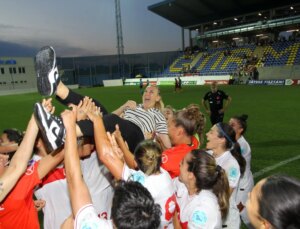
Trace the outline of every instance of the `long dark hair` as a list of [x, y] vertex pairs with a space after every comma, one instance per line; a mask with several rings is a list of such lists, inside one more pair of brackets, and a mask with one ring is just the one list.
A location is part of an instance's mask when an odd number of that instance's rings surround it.
[[274, 228], [279, 229], [300, 229], [300, 182], [298, 179], [286, 176], [273, 175], [273, 176], [268, 177], [261, 187], [261, 193], [258, 198], [259, 206], [259, 212], [260, 216], [267, 220]]
[[237, 120], [237, 121], [243, 130], [241, 133], [242, 135], [246, 132], [247, 128], [247, 123], [248, 115], [244, 114], [243, 114], [239, 116], [234, 116], [231, 118]]
[[224, 169], [216, 164], [214, 157], [203, 150], [196, 149], [191, 151], [191, 156], [192, 154], [191, 160], [187, 162], [188, 166], [188, 171], [193, 173], [196, 179], [196, 185], [198, 192], [205, 189], [207, 190], [212, 189], [214, 194], [217, 196], [219, 207], [221, 212], [222, 218], [225, 218], [228, 212], [229, 206], [229, 199], [230, 195], [228, 178]]
[[234, 130], [229, 124], [225, 123], [218, 123], [216, 124], [218, 131], [218, 136], [221, 137], [219, 138], [224, 137], [226, 141], [225, 146], [226, 149], [230, 150], [230, 151], [232, 155], [237, 161], [239, 165], [240, 169], [241, 175], [243, 175], [245, 171], [246, 163], [245, 159], [241, 154], [241, 149], [239, 144], [236, 140], [236, 134]]

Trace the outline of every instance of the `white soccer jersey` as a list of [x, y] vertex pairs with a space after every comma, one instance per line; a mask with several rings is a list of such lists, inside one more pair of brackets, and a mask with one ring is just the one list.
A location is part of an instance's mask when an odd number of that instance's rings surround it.
[[113, 229], [113, 224], [111, 220], [104, 219], [100, 219], [97, 215], [97, 213], [95, 208], [92, 204], [88, 204], [84, 206], [78, 211], [78, 212], [75, 218], [74, 229]]
[[[239, 183], [240, 175], [240, 168], [238, 163], [234, 157], [232, 155], [230, 151], [226, 151], [220, 156], [216, 158], [215, 159], [217, 164], [221, 166], [225, 171], [227, 175], [229, 183], [230, 188], [233, 188], [234, 190], [230, 197], [230, 203], [228, 215], [227, 214], [226, 220], [223, 221], [223, 225], [227, 225], [227, 228], [234, 229], [239, 229], [240, 227], [240, 220], [239, 211], [237, 207], [236, 199], [237, 191]], [[210, 154], [212, 154], [212, 151], [209, 151]]]
[[144, 134], [146, 133], [150, 133], [154, 132], [162, 134], [168, 134], [168, 131], [165, 117], [164, 116], [159, 110], [155, 108], [151, 108], [147, 110], [143, 110], [142, 104], [139, 104], [134, 110], [132, 109], [126, 109], [124, 112], [124, 116], [123, 118], [129, 121], [130, 121], [138, 126]]
[[246, 140], [242, 135], [238, 140], [239, 146], [240, 144], [241, 152], [242, 156], [245, 158], [246, 162], [246, 166], [244, 176], [246, 176], [248, 178], [252, 177], [252, 179], [253, 179], [251, 171], [251, 150], [250, 146]]
[[[59, 228], [66, 218], [68, 218], [72, 213], [66, 180], [64, 168], [57, 168], [46, 177], [43, 181], [43, 186], [35, 191], [35, 194], [38, 199], [42, 199], [46, 201], [46, 205], [43, 209], [44, 215], [44, 229], [54, 229]], [[82, 173], [91, 195], [92, 200], [95, 205], [98, 217], [108, 219], [110, 218], [111, 206], [112, 198], [114, 193], [110, 182], [112, 178], [105, 166], [98, 160], [96, 152], [92, 152], [91, 156], [81, 161]]]
[[200, 193], [190, 196], [187, 189], [183, 183], [179, 181], [178, 177], [173, 180], [175, 188], [177, 204], [178, 204], [178, 210], [180, 223], [183, 229], [189, 228], [190, 229], [222, 229], [222, 219], [220, 210], [217, 198], [214, 193], [210, 190], [201, 190]]
[[114, 194], [114, 189], [111, 182], [112, 182], [113, 178], [111, 174], [108, 169], [104, 166], [98, 158], [96, 152], [93, 152], [90, 157], [82, 160], [80, 160], [83, 177], [89, 189], [90, 194], [92, 199], [92, 202], [100, 218], [109, 219], [111, 214], [112, 199]]
[[160, 204], [162, 212], [160, 228], [173, 228], [172, 220], [175, 210], [176, 204], [176, 200], [173, 183], [171, 178], [168, 172], [161, 168], [160, 170], [161, 174], [152, 175], [148, 176], [141, 171], [137, 171], [135, 170], [129, 169], [127, 165], [124, 165], [123, 172], [122, 176], [123, 180], [129, 180], [136, 181], [140, 183], [145, 187], [146, 187], [151, 194], [154, 199], [155, 203]]
[[[252, 189], [254, 185], [254, 181], [253, 176], [251, 170], [251, 149], [248, 143], [245, 138], [242, 136], [238, 139], [238, 143], [240, 144], [242, 156], [245, 158], [246, 162], [246, 166], [244, 174], [240, 179], [239, 186], [237, 190], [237, 197], [236, 202], [237, 204], [242, 203], [246, 207], [246, 203], [248, 199], [248, 194]], [[244, 206], [244, 208], [241, 213], [241, 217], [245, 224], [249, 224], [249, 220], [247, 214], [246, 209]]]
[[244, 137], [242, 135], [238, 140], [239, 145], [240, 143], [242, 155], [245, 158], [246, 162], [246, 166], [245, 171], [243, 176], [241, 176], [240, 183], [239, 182], [238, 196], [237, 203], [241, 202], [245, 205], [246, 205], [248, 193], [249, 192], [252, 190], [254, 183], [253, 176], [251, 170], [251, 149], [248, 143]]
[[[44, 178], [42, 182], [42, 186], [36, 188], [34, 194], [37, 199], [41, 199], [46, 201], [45, 207], [43, 208], [44, 220], [44, 229], [52, 229], [59, 228], [66, 218], [70, 216], [72, 212], [70, 202], [66, 180], [64, 167], [61, 165], [51, 172]], [[37, 161], [41, 158], [36, 155], [31, 159]]]

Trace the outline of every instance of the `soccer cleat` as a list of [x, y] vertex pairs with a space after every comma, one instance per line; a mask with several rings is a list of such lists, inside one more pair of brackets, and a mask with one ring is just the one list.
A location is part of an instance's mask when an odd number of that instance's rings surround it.
[[45, 46], [38, 52], [35, 58], [35, 68], [37, 76], [37, 87], [40, 94], [44, 96], [49, 96], [53, 95], [56, 91], [57, 86], [60, 81], [60, 76], [59, 78], [58, 70], [56, 64], [56, 57], [55, 50], [50, 46]]
[[65, 130], [65, 128], [62, 121], [60, 117], [55, 116], [49, 113], [40, 103], [36, 103], [34, 107], [34, 116], [38, 126], [41, 132], [43, 140], [46, 144], [48, 151], [51, 152], [57, 149], [64, 144]]

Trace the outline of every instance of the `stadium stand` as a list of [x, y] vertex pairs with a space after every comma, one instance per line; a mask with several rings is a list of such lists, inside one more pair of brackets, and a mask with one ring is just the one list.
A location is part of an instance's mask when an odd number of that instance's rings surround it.
[[[212, 48], [205, 52], [201, 52], [191, 58], [187, 59], [184, 54], [180, 55], [170, 66], [166, 68], [163, 74], [165, 76], [176, 76], [180, 73], [184, 74], [183, 69], [186, 69], [188, 65], [190, 69], [196, 69], [196, 71], [187, 72], [196, 75], [222, 75], [233, 74], [245, 65], [254, 65], [257, 67], [291, 66], [300, 64], [300, 41], [286, 41], [282, 42], [277, 42], [273, 44], [262, 47], [254, 44], [245, 45], [238, 47], [230, 47]], [[258, 60], [253, 62], [253, 57]], [[230, 54], [226, 54], [227, 51]]]
[[[300, 53], [299, 46], [300, 48], [300, 43], [299, 41], [295, 42], [289, 41], [285, 41], [287, 42], [278, 42], [268, 46], [264, 49], [265, 61], [264, 66], [283, 66], [285, 65], [290, 66], [298, 64], [300, 64]], [[261, 59], [258, 64], [259, 65], [261, 65]]]
[[[186, 73], [193, 73], [196, 75], [225, 75], [230, 74], [235, 71], [242, 64], [244, 56], [251, 56], [255, 49], [255, 45], [246, 45], [241, 47], [229, 48], [225, 47], [221, 48], [214, 48], [210, 49], [206, 52], [201, 52], [195, 57], [191, 57], [190, 59], [186, 59], [184, 53], [180, 56], [165, 70], [164, 75], [171, 76], [176, 73], [184, 73], [183, 69], [186, 69], [188, 65], [191, 71]], [[195, 72], [191, 69], [196, 69], [196, 72]]]
[[[262, 72], [263, 79], [294, 77], [299, 78], [299, 74], [297, 66], [300, 62], [299, 40], [300, 34], [298, 27], [300, 20], [300, 6], [299, 1], [294, 0], [288, 1], [276, 1], [268, 0], [261, 2], [249, 0], [242, 0], [237, 4], [231, 1], [225, 1], [221, 3], [219, 1], [207, 3], [205, 0], [174, 0], [172, 1], [163, 1], [148, 7], [149, 10], [181, 27], [182, 31], [187, 30], [189, 31], [188, 35], [189, 47], [182, 47], [182, 50], [190, 49], [191, 51], [197, 45], [200, 52], [194, 53], [194, 57], [188, 60], [184, 58], [185, 54], [180, 54], [174, 62], [164, 70], [161, 76], [174, 76], [179, 74], [186, 75], [204, 76], [233, 75], [244, 76], [250, 79], [254, 79], [258, 72]], [[279, 74], [277, 67], [284, 67], [284, 72], [289, 74]], [[185, 44], [183, 35], [183, 45]]]

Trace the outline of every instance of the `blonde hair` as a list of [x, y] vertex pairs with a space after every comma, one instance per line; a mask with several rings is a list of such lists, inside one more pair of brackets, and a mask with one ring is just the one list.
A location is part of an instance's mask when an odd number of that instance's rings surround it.
[[160, 100], [155, 102], [154, 108], [155, 108], [161, 111], [161, 113], [164, 107], [164, 104], [162, 100], [162, 98], [160, 94], [160, 88], [156, 85], [149, 85], [148, 87], [147, 85], [147, 89], [149, 87], [153, 87], [157, 89], [158, 95], [160, 96]]
[[158, 144], [152, 140], [145, 140], [141, 142], [140, 142], [136, 148], [134, 152], [135, 159], [138, 165], [138, 168], [142, 171], [147, 175], [155, 174], [156, 172], [160, 171], [161, 162], [162, 150], [159, 144]]

